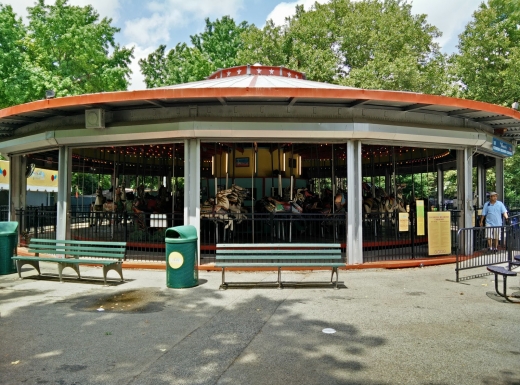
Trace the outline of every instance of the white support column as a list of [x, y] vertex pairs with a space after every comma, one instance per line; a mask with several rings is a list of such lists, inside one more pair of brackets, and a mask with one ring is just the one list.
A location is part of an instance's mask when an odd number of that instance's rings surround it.
[[[21, 155], [9, 156], [10, 165], [9, 186], [9, 221], [23, 221], [23, 218], [16, 218], [16, 210], [22, 208], [26, 208], [26, 200], [27, 180], [25, 176], [26, 170], [26, 157]], [[19, 223], [19, 229], [24, 229], [23, 223]]]
[[498, 194], [499, 199], [502, 201], [504, 200], [504, 160], [500, 158], [497, 158], [496, 161], [495, 165], [496, 183], [496, 191]]
[[[184, 167], [184, 224], [196, 227], [198, 236], [198, 250], [200, 250], [200, 182], [201, 156], [200, 139], [189, 139], [184, 141], [185, 152]], [[198, 262], [200, 265], [200, 253], [197, 253], [198, 257]]]
[[68, 213], [70, 205], [71, 187], [72, 157], [72, 149], [68, 147], [62, 146], [59, 148], [58, 173], [58, 187], [57, 210], [57, 216], [56, 239], [70, 239], [71, 234], [70, 223], [70, 217]]
[[[472, 148], [467, 148], [463, 150], [457, 150], [457, 172], [458, 194], [458, 209], [461, 210], [461, 216], [459, 222], [459, 229], [466, 228], [470, 228], [474, 227], [473, 218], [474, 211], [473, 206], [472, 179]], [[466, 236], [461, 245], [465, 255], [471, 255], [473, 252], [473, 233], [469, 231], [465, 233]]]
[[351, 265], [363, 263], [362, 236], [362, 163], [361, 155], [362, 150], [360, 141], [349, 141], [347, 144], [347, 188], [348, 192], [347, 213], [347, 264]]

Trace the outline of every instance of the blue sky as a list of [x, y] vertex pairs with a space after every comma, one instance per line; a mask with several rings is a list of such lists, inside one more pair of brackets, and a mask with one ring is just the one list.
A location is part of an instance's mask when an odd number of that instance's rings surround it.
[[[237, 22], [246, 21], [259, 27], [263, 26], [266, 20], [272, 18], [277, 24], [281, 24], [285, 17], [294, 13], [295, 4], [304, 4], [307, 9], [316, 1], [314, 0], [281, 1], [277, 0], [155, 0], [151, 1], [135, 0], [69, 0], [70, 4], [83, 6], [90, 3], [102, 16], [113, 18], [113, 25], [122, 29], [116, 40], [122, 45], [135, 47], [135, 58], [132, 64], [133, 75], [131, 89], [141, 89], [145, 87], [137, 62], [139, 58], [145, 57], [161, 44], [165, 44], [169, 49], [179, 42], [189, 42], [189, 36], [203, 31], [206, 16], [213, 20], [229, 14]], [[482, 0], [412, 0], [412, 9], [413, 13], [424, 13], [428, 15], [428, 22], [436, 26], [444, 33], [438, 41], [445, 53], [455, 52], [459, 36]], [[34, 5], [35, 0], [0, 0], [0, 4], [10, 4], [19, 16], [26, 17], [26, 7]], [[46, 0], [48, 4], [54, 0]], [[327, 0], [319, 0], [321, 4]]]

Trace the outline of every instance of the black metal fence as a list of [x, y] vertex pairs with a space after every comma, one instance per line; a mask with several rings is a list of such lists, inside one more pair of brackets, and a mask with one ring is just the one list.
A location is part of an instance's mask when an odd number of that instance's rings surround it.
[[[202, 263], [214, 262], [216, 243], [339, 243], [346, 249], [347, 235], [347, 214], [343, 212], [331, 215], [321, 214], [305, 214], [280, 212], [260, 214], [242, 213], [238, 215], [230, 213], [224, 216], [214, 217], [203, 217], [200, 221], [200, 250]], [[127, 259], [138, 261], [163, 261], [165, 253], [165, 228], [183, 225], [183, 213], [167, 214], [137, 213], [132, 212], [120, 213], [94, 213], [76, 208], [68, 213], [71, 225], [71, 236], [75, 239], [91, 240], [124, 241], [128, 243]], [[366, 262], [390, 260], [401, 260], [428, 257], [427, 221], [425, 220], [425, 235], [417, 235], [417, 220], [416, 215], [413, 211], [409, 213], [409, 231], [399, 231], [398, 213], [381, 215], [377, 214], [366, 216], [363, 220], [363, 258]], [[40, 238], [55, 239], [56, 235], [57, 214], [55, 206], [28, 207], [28, 208], [16, 211], [20, 234], [20, 245], [26, 244], [30, 238]], [[458, 238], [457, 233], [461, 211], [450, 211], [453, 254], [457, 253]], [[6, 206], [0, 213], [7, 217], [8, 211]]]
[[7, 205], [0, 205], [0, 221], [8, 221], [9, 217], [9, 206]]
[[[514, 255], [520, 253], [520, 215], [517, 214], [510, 217], [510, 224], [504, 226], [494, 227], [484, 227], [464, 228], [459, 230], [457, 234], [456, 277], [457, 282], [468, 279], [475, 278], [491, 274], [484, 269], [487, 265], [503, 264], [511, 262]], [[498, 250], [490, 250], [488, 243], [487, 236], [490, 229], [496, 229], [499, 235]], [[470, 269], [472, 274], [461, 276], [461, 273]], [[491, 248], [494, 249], [494, 243]]]
[[255, 214], [249, 213], [239, 214], [239, 220], [230, 213], [230, 217], [223, 216], [201, 218], [200, 234], [201, 242], [201, 260], [205, 263], [215, 262], [216, 243], [290, 243], [294, 242], [301, 243], [340, 243], [345, 249], [347, 233], [346, 224], [348, 215], [344, 212], [333, 214], [309, 214], [280, 212], [278, 213], [267, 213]]
[[[416, 212], [411, 210], [405, 220], [404, 226], [400, 226], [398, 212], [386, 213], [372, 213], [365, 216], [363, 223], [363, 258], [364, 262], [371, 262], [391, 260], [404, 260], [429, 257], [428, 248], [428, 230], [427, 213], [425, 213], [422, 224], [418, 220]], [[456, 251], [456, 246], [457, 232], [461, 215], [461, 211], [453, 209], [450, 213], [450, 231], [452, 250], [453, 255]]]

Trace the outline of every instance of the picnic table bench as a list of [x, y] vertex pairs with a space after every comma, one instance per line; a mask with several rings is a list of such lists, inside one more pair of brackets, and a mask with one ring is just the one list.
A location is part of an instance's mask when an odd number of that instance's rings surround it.
[[[16, 256], [12, 257], [16, 264], [18, 274], [21, 279], [21, 271], [22, 267], [27, 264], [33, 266], [41, 276], [39, 262], [50, 262], [58, 264], [58, 271], [60, 282], [63, 282], [62, 277], [62, 272], [64, 268], [69, 267], [75, 270], [78, 275], [78, 279], [81, 279], [79, 265], [83, 264], [88, 265], [98, 265], [103, 266], [103, 272], [104, 284], [107, 285], [107, 273], [111, 270], [118, 272], [123, 282], [122, 264], [126, 250], [126, 242], [79, 241], [74, 240], [31, 239], [28, 246], [28, 252], [36, 254], [33, 256]], [[40, 254], [55, 255], [51, 257], [41, 257]], [[63, 256], [58, 258], [56, 255]]]
[[[236, 267], [276, 267], [278, 270], [278, 278], [277, 280], [278, 288], [283, 288], [283, 284], [281, 278], [281, 269], [287, 267], [313, 267], [320, 268], [324, 267], [332, 269], [331, 281], [334, 285], [335, 289], [338, 289], [338, 268], [346, 264], [342, 261], [341, 244], [304, 244], [300, 243], [282, 244], [251, 244], [244, 243], [240, 244], [217, 244], [216, 249], [216, 261], [215, 266], [222, 268], [222, 283], [219, 288], [224, 289], [228, 288], [229, 284], [225, 279], [225, 269]], [[334, 273], [337, 279], [333, 283]], [[232, 284], [241, 284], [235, 282]]]
[[[512, 302], [519, 302], [517, 301], [512, 301], [507, 294], [507, 277], [517, 276], [517, 272], [511, 270], [520, 266], [520, 255], [516, 255], [513, 259], [509, 264], [508, 268], [501, 266], [487, 266], [487, 270], [495, 274], [495, 289], [498, 295], [504, 297], [507, 301]], [[503, 292], [500, 292], [498, 285], [498, 275], [502, 276], [503, 282]]]

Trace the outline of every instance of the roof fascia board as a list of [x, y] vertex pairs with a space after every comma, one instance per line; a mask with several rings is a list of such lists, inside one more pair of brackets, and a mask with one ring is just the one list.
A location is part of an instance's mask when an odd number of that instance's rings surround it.
[[55, 131], [48, 131], [46, 132], [40, 133], [28, 136], [4, 141], [0, 142], [0, 150], [2, 154], [10, 154], [26, 152], [34, 152], [41, 151], [42, 148], [49, 148], [56, 147], [58, 143], [55, 137]]

